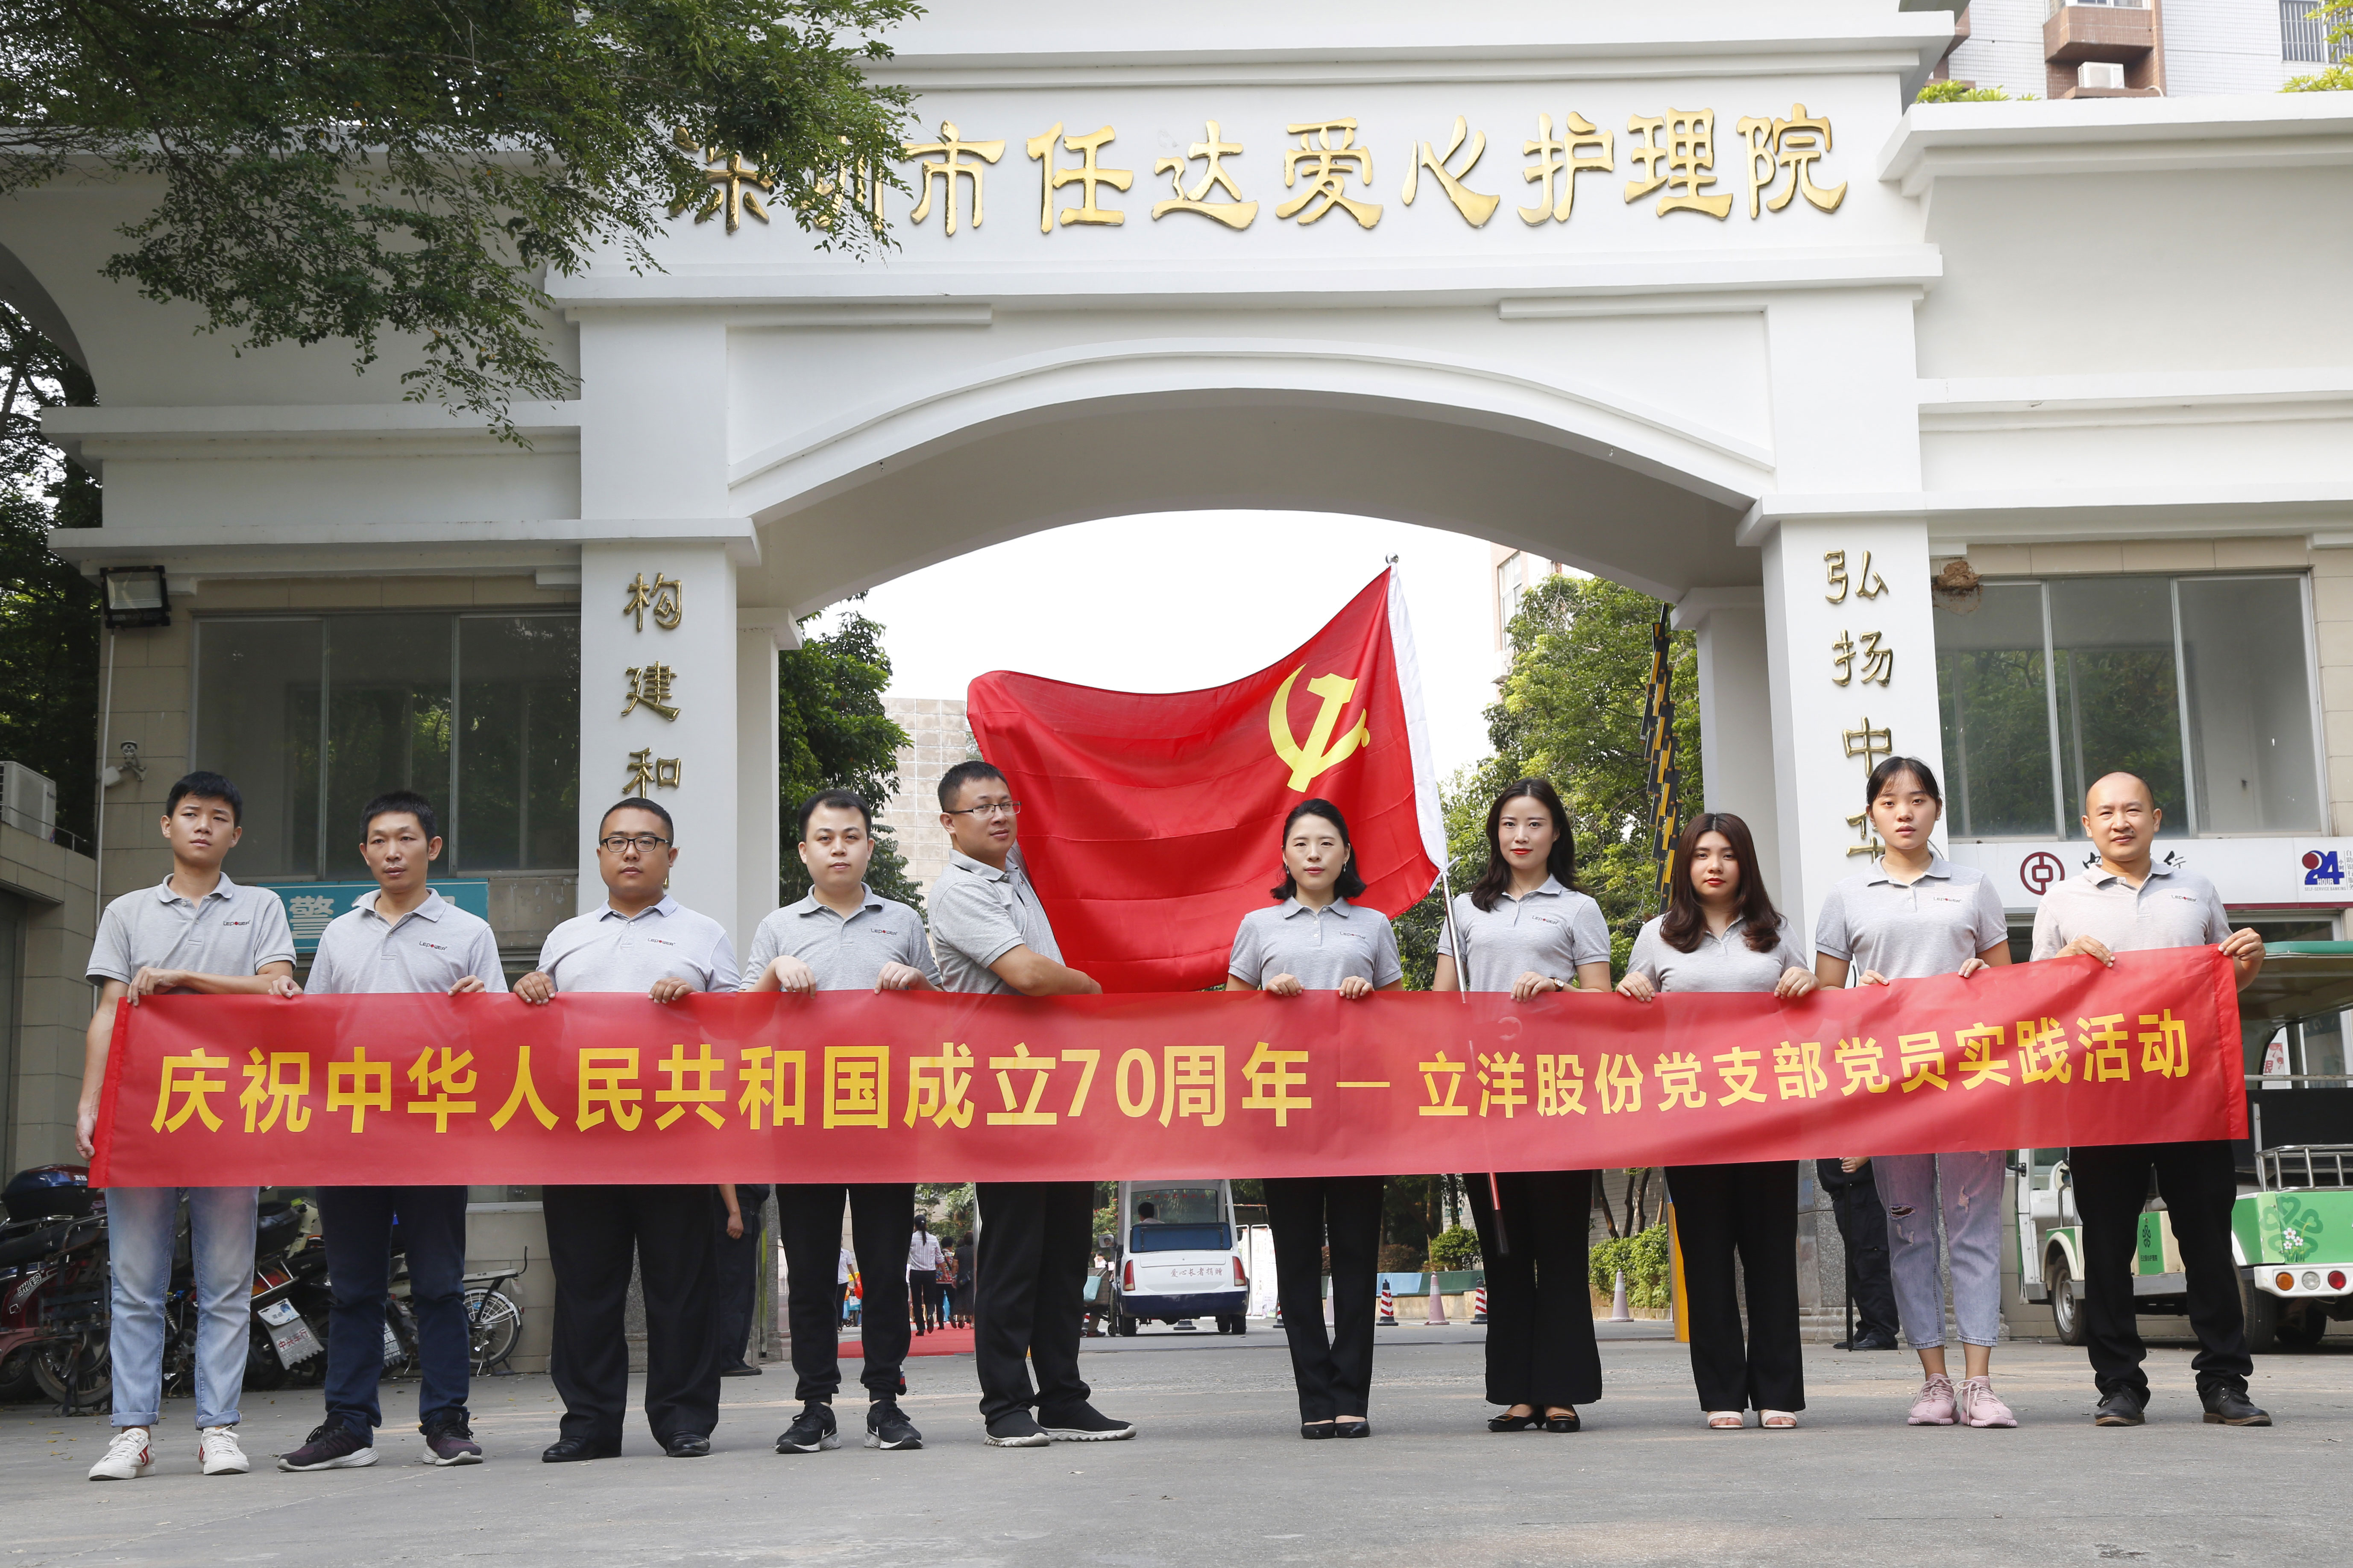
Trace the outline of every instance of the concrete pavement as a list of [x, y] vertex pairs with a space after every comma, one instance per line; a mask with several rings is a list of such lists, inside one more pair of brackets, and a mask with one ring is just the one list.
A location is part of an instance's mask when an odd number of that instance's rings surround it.
[[[915, 1564], [930, 1568], [1176, 1565], [1229, 1568], [1547, 1563], [2019, 1563], [2333, 1562], [2342, 1557], [2353, 1442], [2353, 1354], [2340, 1350], [2260, 1357], [2254, 1394], [2281, 1422], [2267, 1431], [2202, 1426], [2183, 1348], [2151, 1352], [2158, 1395], [2147, 1428], [2095, 1431], [2082, 1352], [2053, 1344], [2006, 1343], [1996, 1355], [1997, 1384], [2022, 1418], [2019, 1430], [1909, 1429], [1901, 1424], [1917, 1373], [1909, 1353], [1847, 1354], [1808, 1346], [1809, 1408], [1797, 1433], [1702, 1429], [1683, 1349], [1642, 1324], [1612, 1326], [1602, 1346], [1608, 1390], [1578, 1436], [1485, 1434], [1479, 1328], [1381, 1330], [1368, 1442], [1302, 1443], [1280, 1334], [1257, 1324], [1246, 1339], [1155, 1331], [1131, 1340], [1090, 1341], [1082, 1364], [1102, 1408], [1142, 1428], [1133, 1442], [997, 1451], [983, 1446], [968, 1357], [913, 1360], [907, 1408], [930, 1445], [921, 1453], [839, 1452], [780, 1458], [771, 1445], [795, 1409], [788, 1367], [731, 1382], [710, 1459], [659, 1458], [638, 1424], [622, 1459], [551, 1468], [535, 1458], [554, 1434], [558, 1405], [544, 1377], [488, 1379], [476, 1386], [476, 1427], [491, 1462], [449, 1472], [417, 1464], [413, 1384], [387, 1384], [382, 1462], [368, 1470], [284, 1476], [263, 1457], [295, 1446], [319, 1417], [316, 1391], [256, 1396], [244, 1412], [251, 1476], [197, 1477], [188, 1404], [168, 1410], [155, 1475], [135, 1483], [85, 1482], [108, 1430], [28, 1406], [0, 1407], [0, 1568], [12, 1564], [363, 1564], [491, 1559], [513, 1567], [691, 1563]], [[863, 1406], [843, 1402], [844, 1427], [855, 1429]]]

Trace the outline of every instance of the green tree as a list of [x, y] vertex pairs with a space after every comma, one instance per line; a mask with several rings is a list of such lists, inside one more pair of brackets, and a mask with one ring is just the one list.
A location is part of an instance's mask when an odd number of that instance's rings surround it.
[[897, 186], [907, 91], [870, 79], [862, 65], [889, 56], [879, 32], [921, 11], [911, 0], [290, 0], [223, 5], [198, 0], [0, 0], [0, 34], [8, 39], [0, 98], [0, 195], [91, 171], [153, 181], [160, 195], [104, 269], [157, 301], [190, 301], [206, 312], [205, 331], [235, 332], [246, 346], [346, 340], [365, 367], [386, 332], [412, 338], [422, 358], [401, 374], [409, 397], [482, 413], [509, 437], [508, 399], [565, 397], [576, 382], [552, 353], [543, 272], [572, 275], [602, 251], [637, 270], [659, 269], [648, 246], [668, 215], [702, 210], [712, 195], [704, 148], [738, 154], [773, 191], [767, 203], [828, 247], [868, 249], [884, 238], [875, 180], [843, 181], [846, 166]]
[[[1915, 96], [1915, 102], [1928, 103], [1968, 101], [2012, 101], [2012, 96], [2000, 87], [1975, 87], [1966, 82], [1948, 79], [1926, 83]], [[2023, 94], [2016, 100], [2033, 101], [2036, 94]]]
[[805, 896], [812, 883], [797, 853], [798, 808], [809, 795], [827, 788], [848, 788], [864, 796], [876, 815], [877, 842], [867, 881], [874, 892], [923, 911], [922, 892], [906, 875], [905, 860], [882, 816], [897, 789], [896, 752], [910, 738], [884, 711], [883, 696], [892, 674], [880, 625], [853, 608], [832, 632], [806, 639], [801, 648], [779, 654], [780, 811], [785, 848], [780, 871], [785, 902]]
[[94, 585], [48, 549], [51, 526], [95, 526], [99, 520], [99, 487], [84, 468], [64, 458], [39, 435], [39, 414], [44, 407], [96, 402], [89, 376], [12, 307], [0, 303], [0, 688], [9, 695], [0, 705], [0, 756], [28, 765], [57, 782], [58, 826], [86, 840], [92, 835], [95, 786], [95, 720], [100, 706], [98, 596]]

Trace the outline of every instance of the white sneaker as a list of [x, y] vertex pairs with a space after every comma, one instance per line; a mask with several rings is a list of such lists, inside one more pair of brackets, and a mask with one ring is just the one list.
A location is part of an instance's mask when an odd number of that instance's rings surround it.
[[201, 1473], [206, 1475], [248, 1473], [250, 1468], [248, 1459], [241, 1448], [236, 1428], [227, 1425], [203, 1428], [200, 1435], [199, 1452]]
[[88, 1479], [94, 1480], [137, 1479], [147, 1475], [153, 1467], [150, 1430], [142, 1426], [119, 1429], [108, 1451], [89, 1471]]

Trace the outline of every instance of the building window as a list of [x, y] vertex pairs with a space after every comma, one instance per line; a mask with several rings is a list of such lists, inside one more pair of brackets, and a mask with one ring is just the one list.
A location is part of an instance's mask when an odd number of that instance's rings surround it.
[[232, 777], [245, 796], [245, 834], [236, 858], [240, 878], [364, 879], [357, 815], [369, 798], [389, 788], [416, 788], [436, 802], [448, 844], [439, 869], [445, 874], [572, 869], [577, 866], [578, 621], [573, 614], [421, 614], [199, 619], [196, 630], [194, 765]]
[[1498, 647], [1508, 646], [1508, 623], [1519, 613], [1521, 596], [1529, 586], [1529, 563], [1525, 552], [1514, 552], [1496, 566], [1498, 619], [1497, 624]]
[[2323, 822], [2304, 578], [2277, 575], [2234, 577], [2106, 577], [1987, 584], [1976, 608], [1962, 614], [1940, 607], [1936, 617], [1938, 685], [1948, 779], [1948, 826], [1956, 837], [2081, 837], [2080, 802], [2088, 783], [2114, 770], [2147, 778], [2165, 813], [2163, 836], [2320, 832]]
[[2341, 23], [2337, 17], [2322, 15], [2320, 7], [2307, 0], [2279, 0], [2283, 59], [2293, 62], [2329, 64], [2353, 57], [2353, 40], [2332, 40], [2330, 35]]

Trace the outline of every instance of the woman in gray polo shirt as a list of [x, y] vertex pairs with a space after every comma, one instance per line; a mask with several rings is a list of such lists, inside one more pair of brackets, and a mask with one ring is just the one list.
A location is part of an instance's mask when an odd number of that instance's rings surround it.
[[[1274, 1236], [1279, 1289], [1305, 1438], [1366, 1437], [1378, 1246], [1385, 1176], [1268, 1178], [1264, 1184]], [[1403, 973], [1393, 930], [1387, 917], [1348, 902], [1366, 886], [1356, 870], [1345, 817], [1329, 801], [1312, 797], [1293, 809], [1282, 828], [1282, 884], [1271, 891], [1278, 904], [1246, 914], [1234, 937], [1227, 989], [1294, 997], [1307, 990], [1335, 990], [1351, 1001], [1403, 987]], [[1334, 1333], [1326, 1339], [1320, 1290], [1323, 1249], [1328, 1237], [1333, 1282]]]
[[[1465, 1184], [1481, 1244], [1489, 1292], [1485, 1376], [1487, 1401], [1507, 1408], [1487, 1423], [1493, 1432], [1580, 1430], [1579, 1406], [1601, 1396], [1601, 1374], [1588, 1287], [1588, 1229], [1595, 1173], [1579, 1170], [1472, 1174]], [[1491, 805], [1487, 820], [1488, 868], [1470, 890], [1454, 898], [1451, 921], [1440, 937], [1433, 990], [1504, 992], [1523, 1002], [1571, 987], [1600, 991], [1609, 987], [1610, 947], [1606, 922], [1596, 901], [1575, 889], [1574, 836], [1563, 804], [1548, 780], [1525, 777], [1504, 788]]]
[[[1738, 1430], [1753, 1404], [1763, 1428], [1793, 1428], [1804, 1405], [1796, 1263], [1798, 1175], [1794, 1159], [1668, 1167], [1684, 1269], [1693, 1373], [1708, 1427]], [[1790, 942], [1759, 872], [1751, 831], [1736, 815], [1701, 813], [1685, 825], [1673, 860], [1683, 872], [1671, 886], [1668, 910], [1641, 929], [1619, 994], [1646, 1004], [1661, 992], [1751, 992], [1794, 1000], [1817, 988], [1817, 978]], [[1745, 1343], [1735, 1253], [1746, 1283], [1747, 1319]]]
[[[1884, 1154], [1875, 1157], [1877, 1184], [1887, 1208], [1892, 1276], [1902, 1324], [1924, 1367], [1924, 1384], [1908, 1415], [1909, 1424], [2015, 1426], [2015, 1417], [1989, 1385], [1989, 1364], [2000, 1309], [2000, 1258], [2004, 1151], [1936, 1154]], [[1892, 756], [1873, 769], [1865, 789], [1868, 817], [1886, 848], [1876, 863], [1833, 886], [1820, 912], [1815, 943], [1817, 976], [1825, 987], [1957, 974], [2011, 963], [2000, 899], [1978, 870], [1947, 862], [1929, 840], [1941, 817], [1942, 794], [1932, 769], [1916, 759]], [[1941, 1208], [1950, 1262], [1953, 1311], [1965, 1353], [1965, 1378], [1957, 1390], [1948, 1377], [1944, 1346], [1945, 1297], [1939, 1276], [1937, 1215]]]

